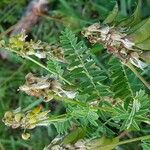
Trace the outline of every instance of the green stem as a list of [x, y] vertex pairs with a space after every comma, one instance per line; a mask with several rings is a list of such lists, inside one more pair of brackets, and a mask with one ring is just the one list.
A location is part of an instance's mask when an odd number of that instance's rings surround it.
[[[95, 149], [99, 147], [99, 148], [104, 149], [108, 149], [113, 148], [117, 146], [125, 144], [134, 142], [143, 140], [147, 140], [150, 139], [150, 135], [146, 135], [148, 136], [143, 136], [136, 138], [128, 139], [130, 140], [121, 141], [117, 143], [104, 146], [100, 146], [94, 147]], [[92, 148], [93, 148], [93, 147], [92, 146]]]
[[50, 122], [48, 123], [56, 122], [60, 122], [66, 120], [66, 117], [65, 116], [61, 118], [60, 119], [58, 115], [58, 118], [51, 118], [51, 117], [47, 119], [43, 120], [41, 120], [38, 122], [35, 123], [37, 124], [39, 123], [42, 122], [40, 123], [45, 122]]
[[[25, 58], [33, 62], [41, 67], [51, 73], [55, 75], [56, 75], [56, 73], [52, 71], [42, 64], [30, 57], [25, 55], [26, 56], [22, 56]], [[70, 85], [72, 85], [72, 83], [71, 83], [64, 78], [62, 76], [58, 75], [59, 78], [65, 82]]]
[[49, 69], [45, 66], [39, 62], [32, 58], [26, 55], [21, 54], [18, 52], [14, 50], [10, 50], [13, 52], [14, 52], [19, 55], [26, 59], [31, 61], [36, 64], [50, 73], [54, 75], [58, 75], [59, 78], [65, 82], [70, 85], [72, 85], [72, 83], [71, 83], [64, 78], [60, 75], [56, 74], [56, 73]]
[[51, 115], [50, 117], [46, 119], [40, 120], [34, 123], [29, 124], [32, 125], [34, 125], [38, 126], [38, 124], [46, 122], [47, 123], [57, 122], [61, 122], [65, 120], [67, 120], [66, 117], [67, 114], [63, 114], [61, 115], [53, 117]]
[[139, 73], [134, 67], [131, 63], [130, 64], [129, 62], [125, 64], [125, 65], [132, 70], [130, 71], [134, 71], [133, 72], [143, 83], [150, 91], [150, 85]]
[[63, 20], [53, 17], [52, 16], [41, 13], [37, 14], [41, 17], [45, 17], [44, 18], [52, 20], [60, 23], [63, 24]]
[[78, 100], [72, 99], [65, 97], [61, 97], [57, 95], [55, 95], [51, 93], [49, 93], [49, 96], [54, 98], [56, 100], [64, 102], [73, 104], [78, 105], [84, 107], [88, 107], [95, 110], [99, 110], [103, 111], [112, 112], [112, 109], [108, 107], [101, 107], [95, 106], [91, 106], [88, 104], [82, 102]]
[[143, 140], [147, 140], [150, 139], [150, 135], [146, 135], [148, 136], [143, 136], [135, 138], [129, 139], [130, 140], [121, 141], [118, 143], [117, 144], [117, 145], [121, 145], [134, 142]]

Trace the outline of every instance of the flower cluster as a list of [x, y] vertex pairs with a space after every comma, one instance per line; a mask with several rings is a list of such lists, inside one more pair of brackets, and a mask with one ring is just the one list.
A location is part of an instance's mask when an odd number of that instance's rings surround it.
[[4, 41], [0, 41], [0, 47], [3, 48], [8, 49], [8, 50], [16, 52], [16, 53], [21, 55], [23, 57], [24, 55], [28, 56], [33, 55], [39, 58], [40, 59], [54, 59], [58, 61], [66, 63], [65, 59], [64, 58], [63, 50], [59, 45], [55, 44], [48, 45], [50, 44], [43, 42], [42, 43], [39, 39], [37, 42], [32, 41], [34, 40], [26, 41], [27, 35], [26, 36], [25, 31], [22, 31], [20, 34], [14, 35], [11, 37], [10, 38], [8, 43], [7, 43]]
[[84, 29], [82, 33], [91, 43], [96, 44], [94, 43], [99, 43], [103, 45], [108, 51], [109, 53], [113, 53], [116, 56], [124, 63], [128, 62], [129, 60], [132, 64], [141, 69], [145, 68], [147, 65], [139, 59], [140, 51], [139, 53], [139, 49], [137, 53], [135, 46], [135, 43], [129, 40], [126, 33], [125, 33], [124, 29], [120, 28], [117, 28], [113, 26], [112, 27], [104, 25], [100, 25], [99, 23], [96, 23]]
[[[36, 127], [37, 126], [45, 126], [49, 125], [48, 117], [48, 113], [51, 111], [45, 111], [41, 112], [42, 107], [40, 106], [37, 107], [30, 111], [25, 112], [21, 111], [21, 109], [19, 108], [15, 110], [11, 111], [7, 111], [4, 115], [4, 118], [2, 119], [6, 126], [12, 127], [13, 128], [17, 128], [19, 127], [25, 130], [28, 129], [32, 129]], [[23, 139], [27, 139], [24, 137], [28, 137], [29, 139], [29, 133], [23, 133], [22, 135]]]
[[51, 93], [61, 96], [65, 96], [69, 98], [74, 98], [76, 94], [76, 92], [71, 91], [67, 91], [63, 89], [61, 85], [57, 80], [53, 78], [49, 78], [48, 76], [44, 77], [37, 77], [32, 74], [33, 73], [28, 73], [26, 76], [26, 81], [24, 85], [22, 86], [20, 86], [19, 90], [23, 91], [27, 94], [31, 96], [40, 97], [41, 97], [47, 102], [53, 99], [53, 98], [54, 97], [49, 94]]

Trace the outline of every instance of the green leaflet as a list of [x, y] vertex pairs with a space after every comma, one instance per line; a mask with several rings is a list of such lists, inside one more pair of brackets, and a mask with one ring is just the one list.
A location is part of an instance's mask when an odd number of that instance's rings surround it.
[[97, 113], [98, 112], [96, 112], [92, 110], [87, 107], [86, 109], [86, 107], [82, 107], [78, 106], [77, 107], [69, 106], [67, 110], [68, 113], [70, 113], [71, 117], [74, 119], [78, 120], [82, 125], [83, 126], [87, 126], [89, 124], [93, 126], [98, 127], [98, 125], [97, 121], [99, 117]]
[[119, 141], [119, 139], [117, 138], [112, 138], [114, 139], [106, 138], [104, 135], [102, 138], [96, 139], [89, 142], [89, 146], [90, 148], [88, 149], [93, 150], [110, 150], [114, 149]]
[[66, 120], [63, 122], [59, 122], [53, 123], [58, 133], [58, 134], [62, 134], [67, 132], [71, 125], [70, 120]]
[[138, 4], [133, 14], [133, 19], [131, 23], [130, 22], [130, 27], [135, 25], [141, 21], [141, 0], [139, 0]]
[[109, 14], [106, 19], [105, 19], [103, 23], [105, 24], [109, 24], [113, 22], [117, 16], [118, 14], [119, 8], [118, 10], [118, 5], [117, 2], [113, 9]]
[[79, 140], [80, 139], [84, 138], [85, 134], [85, 130], [86, 132], [85, 128], [80, 128], [80, 127], [76, 129], [70, 133], [63, 139], [63, 143], [64, 145], [69, 144], [73, 144]]
[[63, 70], [62, 70], [60, 65], [59, 62], [52, 60], [48, 60], [47, 63], [47, 67], [53, 72], [57, 74], [62, 75], [63, 74]]
[[127, 18], [120, 22], [118, 26], [120, 27], [125, 26], [127, 26], [131, 27], [135, 25], [140, 22], [141, 18], [141, 1], [139, 0], [138, 4], [134, 12], [131, 17]]
[[126, 119], [122, 125], [121, 130], [128, 129], [132, 126], [131, 125], [137, 130], [141, 130], [140, 129], [135, 120], [134, 120], [136, 112], [137, 112], [140, 106], [140, 104], [138, 100], [136, 99], [134, 99], [133, 104], [131, 111], [128, 116], [127, 121]]
[[135, 130], [140, 130], [140, 126], [139, 128], [140, 122], [147, 122], [150, 120], [146, 117], [148, 114], [147, 110], [149, 110], [150, 105], [149, 101], [149, 97], [148, 96], [144, 91], [140, 90], [138, 93], [137, 91], [135, 97], [134, 95], [134, 100], [129, 103], [128, 109], [125, 109], [125, 107], [120, 105], [120, 106], [114, 108], [114, 109], [116, 112], [114, 114], [114, 120], [119, 120], [117, 119], [124, 121], [120, 123], [122, 124], [122, 125], [120, 129], [122, 131], [126, 129]]
[[132, 90], [129, 82], [128, 79], [125, 68], [124, 67], [117, 59], [113, 58], [112, 58], [109, 63], [111, 66], [109, 70], [110, 70], [112, 83], [111, 86], [111, 90], [112, 90], [114, 94], [114, 98], [121, 98], [123, 100], [131, 100], [133, 95], [132, 92]]
[[145, 19], [143, 20], [134, 26], [129, 29], [128, 34], [129, 34], [133, 33], [145, 24], [148, 19]]
[[142, 146], [143, 150], [149, 150], [150, 148], [150, 140], [144, 140], [146, 141], [142, 141]]
[[142, 50], [150, 50], [150, 38], [149, 38], [144, 41], [135, 45], [137, 47], [141, 49]]
[[63, 33], [62, 31], [62, 36], [60, 37], [60, 41], [62, 46], [64, 50], [64, 56], [68, 63], [66, 67], [65, 77], [79, 87], [80, 90], [78, 92], [79, 96], [87, 96], [87, 100], [99, 99], [102, 96], [107, 96], [111, 94], [111, 93], [108, 86], [103, 84], [106, 81], [107, 77], [103, 70], [100, 67], [95, 61], [90, 51], [86, 46], [83, 41], [79, 41], [78, 43], [78, 40], [74, 33], [68, 29], [66, 29]]
[[130, 34], [129, 33], [129, 37], [135, 44], [140, 43], [144, 41], [148, 38], [150, 37], [150, 17], [141, 27], [134, 32]]

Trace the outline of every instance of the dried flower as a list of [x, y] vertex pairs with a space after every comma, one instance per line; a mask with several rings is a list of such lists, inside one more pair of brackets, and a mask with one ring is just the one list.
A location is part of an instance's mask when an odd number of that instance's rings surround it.
[[123, 29], [121, 27], [120, 29], [118, 28], [106, 26], [101, 25], [97, 23], [94, 24], [84, 29], [83, 34], [91, 43], [98, 43], [103, 44], [104, 47], [107, 48], [108, 52], [111, 53], [112, 53], [119, 58], [122, 62], [125, 62], [129, 61], [134, 65], [139, 68], [143, 70], [147, 65], [139, 59], [139, 54], [137, 53], [135, 57], [135, 55], [133, 56], [135, 48], [134, 49], [135, 44], [127, 38], [127, 35]]
[[133, 65], [141, 69], [142, 70], [147, 67], [147, 64], [140, 60], [139, 55], [138, 53], [134, 52], [131, 53], [130, 61]]
[[67, 91], [63, 89], [61, 84], [55, 79], [53, 78], [49, 78], [48, 76], [44, 77], [37, 77], [35, 76], [31, 73], [30, 73], [26, 75], [26, 81], [24, 85], [22, 86], [20, 86], [19, 90], [23, 91], [29, 95], [37, 97], [43, 97], [46, 102], [47, 102], [54, 98], [50, 95], [49, 94], [49, 93], [53, 93], [60, 96], [65, 96], [69, 98], [74, 98], [76, 94], [76, 92], [72, 91]]

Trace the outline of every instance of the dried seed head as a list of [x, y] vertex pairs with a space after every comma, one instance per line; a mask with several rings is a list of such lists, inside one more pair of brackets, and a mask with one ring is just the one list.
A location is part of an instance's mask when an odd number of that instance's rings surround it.
[[128, 39], [127, 35], [124, 30], [125, 29], [120, 28], [105, 26], [101, 25], [101, 26], [96, 23], [90, 26], [83, 30], [83, 35], [92, 43], [97, 43], [102, 44], [106, 49], [107, 47], [108, 52], [113, 54], [120, 59], [121, 59], [122, 62], [126, 62], [129, 61], [135, 66], [141, 69], [142, 69], [148, 66], [147, 65], [139, 59], [139, 58], [138, 54], [133, 53], [135, 44], [134, 42], [130, 41], [130, 39]]
[[44, 101], [47, 102], [53, 99], [53, 95], [52, 97], [50, 93], [51, 93], [61, 96], [65, 96], [70, 98], [74, 98], [76, 94], [76, 92], [72, 91], [67, 91], [63, 89], [61, 84], [56, 79], [52, 78], [48, 78], [48, 76], [44, 77], [37, 77], [35, 76], [31, 73], [30, 73], [26, 75], [26, 81], [24, 85], [19, 87], [19, 90], [24, 91], [26, 94], [37, 97], [41, 97], [44, 98]]

